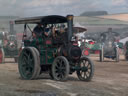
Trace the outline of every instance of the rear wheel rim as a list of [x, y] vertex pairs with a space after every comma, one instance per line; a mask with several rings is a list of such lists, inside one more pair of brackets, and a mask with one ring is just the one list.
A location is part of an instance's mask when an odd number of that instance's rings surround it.
[[26, 50], [25, 49], [21, 55], [20, 60], [21, 61], [19, 65], [20, 65], [20, 72], [22, 76], [26, 79], [28, 79], [32, 77], [34, 70], [34, 58], [31, 52], [32, 51]]
[[81, 63], [81, 67], [86, 67], [87, 69], [87, 71], [86, 72], [82, 71], [80, 71], [81, 77], [82, 78], [88, 78], [90, 74], [90, 65], [88, 61], [82, 60]]

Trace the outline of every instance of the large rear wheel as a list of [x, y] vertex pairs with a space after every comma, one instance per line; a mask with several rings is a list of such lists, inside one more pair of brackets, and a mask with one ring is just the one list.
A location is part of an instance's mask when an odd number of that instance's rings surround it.
[[[41, 71], [40, 62], [40, 54], [38, 50], [34, 47], [32, 47], [35, 52], [37, 56], [37, 61], [38, 61], [37, 65], [38, 69], [37, 67], [38, 70], [37, 70], [35, 78], [39, 78], [38, 77]], [[39, 57], [39, 58], [38, 59], [38, 57]]]
[[69, 63], [67, 59], [63, 56], [59, 56], [56, 58], [55, 59], [52, 65], [52, 75], [54, 79], [55, 80], [59, 81], [63, 81], [67, 80], [67, 78], [69, 74], [69, 69], [70, 71], [69, 67]]
[[90, 81], [92, 79], [94, 72], [94, 65], [92, 61], [90, 61], [92, 60], [87, 57], [82, 57], [80, 60], [79, 64], [78, 62], [78, 68], [79, 66], [80, 70], [77, 70], [77, 75], [80, 80], [85, 81]]
[[19, 72], [21, 76], [22, 79], [31, 80], [32, 79], [36, 79], [38, 77], [40, 70], [40, 60], [39, 56], [38, 52], [39, 54], [38, 50], [32, 47], [26, 47], [28, 48], [24, 48], [21, 53], [19, 57], [18, 64]]

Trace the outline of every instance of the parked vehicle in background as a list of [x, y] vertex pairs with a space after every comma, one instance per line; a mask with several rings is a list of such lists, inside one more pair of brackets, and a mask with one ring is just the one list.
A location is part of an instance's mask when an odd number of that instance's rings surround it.
[[18, 48], [17, 39], [15, 35], [8, 35], [7, 38], [7, 43], [4, 47], [5, 58], [14, 58], [15, 62], [19, 61], [18, 60]]
[[99, 54], [100, 46], [101, 45], [92, 39], [82, 39], [81, 42], [80, 46], [82, 50], [82, 55], [85, 56], [89, 56], [91, 54]]
[[108, 58], [116, 60], [118, 63], [119, 61], [119, 48], [121, 47], [121, 43], [119, 41], [120, 37], [119, 39], [119, 34], [117, 32], [113, 32], [112, 29], [113, 28], [109, 28], [107, 32], [102, 33], [100, 36], [100, 40], [101, 46], [100, 54], [99, 58], [100, 56], [100, 61], [103, 62], [104, 60], [104, 58]]
[[0, 32], [0, 63], [4, 63], [6, 61], [3, 59], [8, 58], [14, 58], [15, 62], [17, 62], [18, 57], [18, 53], [17, 40], [15, 35], [8, 35], [8, 32]]

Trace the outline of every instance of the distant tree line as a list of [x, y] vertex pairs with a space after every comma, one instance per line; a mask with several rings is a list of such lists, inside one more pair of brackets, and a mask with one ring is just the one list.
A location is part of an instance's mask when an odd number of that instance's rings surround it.
[[85, 12], [79, 15], [82, 16], [99, 16], [104, 15], [108, 15], [108, 12], [106, 11], [89, 11]]

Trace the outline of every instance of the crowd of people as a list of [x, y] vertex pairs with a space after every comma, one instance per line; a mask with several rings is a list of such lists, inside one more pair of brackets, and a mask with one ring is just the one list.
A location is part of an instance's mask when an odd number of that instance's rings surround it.
[[55, 38], [56, 37], [60, 34], [65, 32], [65, 26], [63, 25], [57, 27], [52, 25], [52, 26], [49, 27], [47, 24], [44, 24], [38, 23], [34, 29], [33, 30], [33, 35], [32, 33], [33, 37], [39, 38], [38, 37], [42, 36], [46, 37], [50, 37], [51, 36]]

